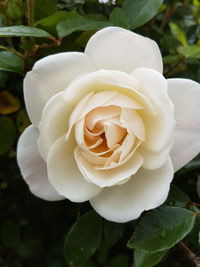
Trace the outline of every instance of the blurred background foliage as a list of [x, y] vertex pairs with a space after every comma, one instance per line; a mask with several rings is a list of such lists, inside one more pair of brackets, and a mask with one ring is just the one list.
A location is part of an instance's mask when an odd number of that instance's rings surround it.
[[86, 44], [91, 35], [97, 30], [110, 25], [120, 26], [156, 40], [162, 52], [164, 63], [164, 74], [166, 78], [177, 77], [184, 77], [200, 81], [200, 0], [119, 0], [106, 2], [94, 0], [2, 0], [0, 4], [0, 266], [5, 267], [60, 267], [64, 266], [77, 267], [127, 267], [132, 266], [139, 267], [164, 266], [178, 267], [197, 266], [200, 253], [200, 219], [199, 215], [200, 185], [200, 156], [187, 165], [175, 175], [168, 199], [162, 207], [150, 212], [145, 213], [139, 220], [123, 224], [111, 223], [101, 218], [93, 211], [88, 203], [74, 204], [67, 200], [53, 203], [41, 200], [33, 196], [29, 191], [27, 186], [21, 177], [16, 162], [16, 147], [18, 137], [30, 123], [24, 106], [23, 93], [23, 78], [26, 72], [30, 70], [36, 60], [48, 55], [65, 51], [83, 51]]

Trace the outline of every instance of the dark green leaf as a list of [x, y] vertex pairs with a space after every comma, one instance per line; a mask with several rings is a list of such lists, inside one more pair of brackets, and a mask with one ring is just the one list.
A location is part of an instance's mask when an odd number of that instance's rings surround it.
[[88, 19], [85, 18], [77, 14], [70, 18], [61, 22], [57, 25], [57, 32], [59, 36], [60, 37], [64, 37], [72, 33], [72, 32], [79, 31], [89, 30], [100, 29], [111, 25], [112, 24], [111, 22], [103, 21], [95, 21]]
[[108, 262], [103, 265], [103, 267], [127, 267], [131, 266], [129, 264], [129, 259], [127, 255], [123, 254], [120, 254], [118, 255], [112, 259], [108, 261]]
[[118, 7], [114, 8], [110, 16], [110, 20], [113, 24], [113, 25], [121, 27], [128, 29], [132, 28], [131, 27], [130, 22], [130, 20], [124, 10]]
[[69, 232], [65, 241], [64, 250], [64, 254], [70, 266], [75, 266], [81, 264], [82, 264], [92, 256], [95, 252], [99, 245], [101, 240], [102, 230], [102, 226], [101, 217], [95, 213], [96, 212], [91, 211], [79, 218], [79, 220], [74, 224]]
[[0, 54], [0, 70], [12, 72], [15, 72], [19, 74], [23, 74], [24, 66], [24, 62], [20, 57], [16, 55], [11, 52], [7, 51], [1, 51]]
[[14, 221], [8, 220], [3, 225], [1, 229], [1, 238], [5, 246], [10, 247], [16, 247], [18, 244], [20, 240], [20, 231], [18, 226]]
[[153, 253], [149, 253], [145, 251], [137, 249], [134, 252], [134, 257], [135, 267], [150, 267], [154, 266], [161, 261], [162, 258], [166, 255], [167, 251], [161, 251]]
[[199, 199], [200, 197], [200, 174], [197, 179], [197, 192]]
[[35, 0], [35, 15], [36, 19], [40, 19], [51, 15], [57, 11], [57, 0]]
[[18, 252], [21, 258], [22, 257], [24, 259], [31, 259], [35, 258], [43, 254], [44, 249], [41, 243], [37, 240], [31, 239], [33, 240], [29, 240], [22, 242], [18, 248]]
[[122, 236], [125, 228], [125, 224], [116, 223], [110, 222], [105, 220], [104, 223], [104, 235], [106, 243], [108, 247], [112, 247]]
[[129, 248], [141, 249], [150, 252], [154, 252], [163, 251], [168, 249], [172, 247], [178, 242], [184, 238], [191, 230], [194, 224], [195, 218], [196, 217], [192, 212], [188, 210], [183, 208], [173, 207], [169, 207], [165, 206], [151, 211], [146, 214], [141, 220], [137, 226], [135, 231], [131, 239], [129, 240], [128, 245]]
[[14, 124], [11, 118], [10, 118], [6, 116], [0, 116], [0, 155], [1, 155], [8, 151], [12, 146], [15, 140], [16, 136], [16, 129]]
[[68, 18], [71, 12], [61, 11], [59, 11], [46, 18], [40, 20], [36, 22], [34, 26], [40, 25], [43, 28], [49, 32], [53, 34], [57, 33], [56, 32], [56, 25], [60, 22]]
[[171, 184], [170, 189], [170, 191], [167, 199], [165, 203], [165, 205], [171, 205], [180, 207], [184, 207], [189, 201], [190, 203], [190, 198], [179, 188], [175, 185], [173, 184]]
[[0, 28], [0, 35], [1, 37], [14, 36], [19, 36], [17, 37], [24, 36], [41, 37], [50, 37], [51, 35], [45, 31], [41, 29], [34, 27], [30, 27], [21, 25], [19, 26], [1, 27]]
[[130, 20], [131, 24], [131, 28], [134, 29], [144, 24], [156, 15], [159, 9], [162, 4], [163, 0], [125, 0], [123, 4], [123, 9], [126, 13]]
[[193, 58], [200, 59], [200, 45], [191, 45], [189, 46], [182, 46], [178, 48], [178, 51], [179, 53], [187, 58]]

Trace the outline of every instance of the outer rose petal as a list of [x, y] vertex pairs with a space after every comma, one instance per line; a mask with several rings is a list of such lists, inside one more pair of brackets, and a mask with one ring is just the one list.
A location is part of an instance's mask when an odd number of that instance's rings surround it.
[[61, 136], [55, 143], [51, 148], [49, 152], [47, 161], [48, 175], [50, 181], [54, 188], [62, 195], [74, 202], [82, 202], [86, 201], [95, 196], [101, 191], [101, 188], [85, 180], [78, 168], [76, 162], [74, 158], [74, 148], [76, 144], [74, 137], [74, 133], [72, 133], [67, 141], [65, 140], [65, 136]]
[[46, 200], [54, 201], [64, 199], [64, 197], [58, 194], [48, 181], [47, 175], [46, 164], [40, 156], [38, 150], [36, 141], [38, 137], [38, 131], [32, 124], [24, 131], [19, 140], [17, 150], [17, 160], [22, 174], [25, 180], [29, 186], [32, 193], [37, 196]]
[[200, 149], [200, 118], [199, 114], [200, 102], [200, 85], [196, 82], [186, 79], [168, 79], [169, 95], [174, 104], [175, 108], [175, 118], [177, 122], [175, 130], [174, 145], [171, 152], [171, 156], [174, 167], [176, 171], [182, 167], [191, 160], [199, 153]]
[[24, 82], [24, 94], [26, 106], [29, 116], [33, 124], [37, 126], [40, 120], [42, 111], [45, 104], [52, 96], [61, 91], [64, 90], [71, 81], [80, 74], [94, 71], [96, 68], [85, 54], [76, 52], [67, 52], [48, 56], [38, 61], [34, 66], [32, 70], [26, 76]]
[[152, 209], [162, 204], [165, 200], [168, 194], [171, 180], [172, 180], [174, 172], [172, 164], [170, 158], [161, 168], [154, 170], [150, 171], [150, 170], [141, 169], [126, 183], [121, 185], [103, 189], [101, 193], [96, 197], [90, 200], [90, 202], [94, 209], [102, 216], [108, 220], [116, 222], [126, 222], [138, 218], [143, 211], [146, 210]]
[[112, 69], [119, 70], [130, 73], [134, 69], [140, 67], [145, 67], [154, 69], [162, 73], [163, 70], [162, 59], [159, 48], [156, 43], [152, 40], [127, 30], [117, 27], [109, 27], [103, 29], [99, 31], [91, 37], [86, 47], [85, 52], [93, 61], [99, 69]]

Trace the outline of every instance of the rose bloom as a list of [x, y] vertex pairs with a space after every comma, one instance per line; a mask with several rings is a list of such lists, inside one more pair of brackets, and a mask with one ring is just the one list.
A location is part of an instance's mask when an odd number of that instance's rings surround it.
[[138, 218], [142, 212], [159, 206], [166, 200], [174, 173], [200, 152], [200, 84], [187, 79], [165, 79], [162, 74], [163, 68], [162, 58], [158, 46], [154, 41], [127, 30], [117, 27], [108, 27], [95, 33], [88, 42], [84, 53], [78, 52], [67, 52], [48, 56], [36, 62], [32, 70], [27, 73], [24, 82], [24, 94], [26, 106], [32, 125], [27, 128], [20, 137], [17, 150], [17, 157], [22, 175], [29, 186], [32, 193], [41, 198], [52, 201], [59, 200], [66, 198], [74, 202], [83, 202], [89, 200], [92, 206], [100, 215], [109, 220], [117, 222], [125, 222]]

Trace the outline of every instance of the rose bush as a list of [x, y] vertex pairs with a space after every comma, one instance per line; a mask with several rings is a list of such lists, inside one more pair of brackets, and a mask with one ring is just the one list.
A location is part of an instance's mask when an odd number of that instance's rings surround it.
[[200, 118], [199, 114], [200, 96], [200, 87], [198, 83], [187, 79], [165, 79], [162, 74], [163, 69], [162, 58], [157, 44], [152, 40], [118, 27], [109, 27], [99, 31], [90, 38], [84, 53], [74, 52], [67, 52], [49, 56], [38, 61], [26, 76], [24, 82], [24, 94], [27, 110], [32, 123], [22, 134], [18, 143], [17, 156], [22, 175], [29, 186], [32, 193], [41, 198], [52, 201], [66, 198], [74, 202], [83, 202], [89, 200], [94, 209], [102, 216], [109, 220], [117, 222], [125, 222], [139, 217], [142, 212], [156, 207], [165, 202], [174, 173], [200, 152]]

